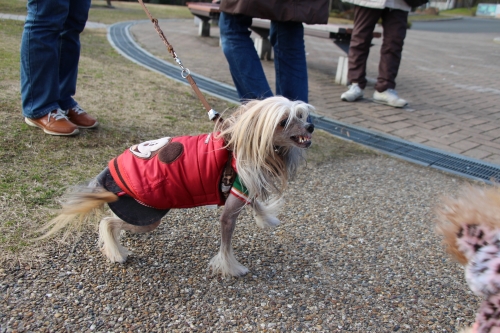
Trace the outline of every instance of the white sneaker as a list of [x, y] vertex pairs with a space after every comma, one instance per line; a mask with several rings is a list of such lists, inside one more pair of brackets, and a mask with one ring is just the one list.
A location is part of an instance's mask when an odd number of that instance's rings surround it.
[[357, 83], [353, 83], [349, 86], [349, 90], [345, 92], [341, 95], [341, 100], [343, 101], [352, 102], [363, 98], [363, 89], [361, 89]]
[[399, 97], [397, 93], [394, 89], [387, 89], [386, 91], [382, 92], [375, 91], [373, 95], [373, 101], [378, 103], [387, 105], [398, 108], [402, 108], [409, 104], [408, 103], [407, 101]]

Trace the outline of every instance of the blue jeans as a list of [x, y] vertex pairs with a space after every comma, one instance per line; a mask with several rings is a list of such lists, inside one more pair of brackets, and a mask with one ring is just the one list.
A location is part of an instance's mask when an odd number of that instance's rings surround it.
[[[251, 32], [249, 28], [252, 23], [252, 18], [244, 15], [233, 15], [221, 12], [219, 23], [222, 48], [227, 59], [232, 77], [241, 100], [252, 99], [261, 99], [272, 96], [273, 94], [264, 73], [261, 62], [250, 36]], [[299, 22], [280, 22], [272, 21], [270, 28], [270, 41], [274, 51], [274, 61], [276, 76], [276, 94], [292, 100], [300, 100], [308, 103], [308, 87], [307, 66], [306, 62], [303, 25]]]
[[65, 110], [70, 109], [78, 104], [72, 97], [75, 93], [80, 52], [80, 45], [79, 36], [86, 24], [91, 0], [28, 0], [27, 7], [27, 14], [21, 44], [21, 91], [23, 115], [30, 118], [39, 118], [58, 108]]

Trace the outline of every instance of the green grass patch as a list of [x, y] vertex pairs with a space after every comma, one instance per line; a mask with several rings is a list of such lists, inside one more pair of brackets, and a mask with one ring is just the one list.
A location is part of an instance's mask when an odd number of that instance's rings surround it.
[[477, 8], [478, 7], [473, 7], [469, 8], [457, 8], [449, 10], [444, 10], [440, 12], [441, 15], [448, 16], [475, 16]]
[[[112, 8], [106, 6], [106, 2], [101, 0], [97, 1], [93, 0], [89, 15], [89, 21], [102, 23], [106, 24], [110, 24], [123, 21], [134, 20], [143, 20], [148, 18], [145, 12], [138, 2], [128, 2], [112, 1]], [[163, 5], [157, 4], [148, 4], [146, 5], [151, 14], [157, 19], [176, 18], [194, 18], [186, 6]]]
[[0, 39], [2, 42], [2, 46], [0, 49], [0, 57], [1, 61], [0, 66], [0, 91], [3, 90], [5, 82], [10, 80], [17, 79], [19, 75], [19, 64], [20, 60], [19, 51], [19, 47], [24, 23], [20, 21], [4, 20], [0, 20]]
[[4, 0], [0, 1], [0, 13], [10, 14], [25, 15], [27, 11], [26, 7], [27, 5], [27, 1], [25, 0]]

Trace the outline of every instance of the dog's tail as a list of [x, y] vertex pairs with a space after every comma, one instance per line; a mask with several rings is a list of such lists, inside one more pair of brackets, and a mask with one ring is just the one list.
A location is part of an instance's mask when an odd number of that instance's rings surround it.
[[87, 186], [77, 186], [70, 191], [65, 197], [59, 215], [46, 224], [37, 231], [42, 232], [48, 230], [45, 234], [35, 239], [36, 240], [44, 239], [56, 233], [62, 229], [66, 228], [63, 238], [69, 236], [72, 232], [81, 230], [84, 225], [91, 223], [90, 217], [97, 215], [100, 209], [102, 209], [103, 205], [118, 200], [118, 196], [113, 193], [108, 191], [101, 187]]

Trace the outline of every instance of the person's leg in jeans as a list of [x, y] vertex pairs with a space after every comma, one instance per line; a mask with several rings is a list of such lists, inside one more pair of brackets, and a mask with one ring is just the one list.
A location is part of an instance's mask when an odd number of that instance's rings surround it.
[[272, 21], [270, 29], [270, 40], [274, 50], [274, 60], [276, 76], [276, 94], [281, 95], [291, 100], [299, 100], [308, 103], [308, 80], [306, 58], [305, 54], [304, 33], [303, 23], [297, 22], [278, 22]]
[[366, 76], [366, 65], [375, 26], [380, 17], [383, 10], [358, 6], [354, 6], [354, 26], [351, 38], [348, 59], [348, 81], [352, 83], [357, 83], [361, 89], [365, 88], [367, 83]]
[[408, 11], [385, 8], [382, 14], [383, 35], [383, 39], [380, 56], [379, 73], [375, 89], [379, 92], [383, 92], [389, 89], [395, 89], [396, 85], [395, 80], [397, 76], [401, 60], [404, 41], [406, 35], [407, 27]]
[[72, 97], [76, 91], [77, 77], [80, 54], [80, 42], [79, 37], [85, 26], [88, 16], [91, 0], [69, 0], [69, 12], [62, 31], [60, 41], [60, 49], [61, 55], [59, 65], [59, 84], [60, 98], [58, 102], [62, 110], [66, 110], [74, 107], [78, 104]]
[[233, 15], [225, 13], [220, 13], [219, 23], [222, 49], [227, 59], [232, 77], [241, 101], [252, 99], [262, 99], [273, 95], [263, 70], [261, 62], [250, 36], [251, 32], [249, 28], [252, 22], [252, 18], [244, 15]]
[[21, 91], [23, 115], [29, 118], [39, 118], [60, 107], [58, 103], [60, 98], [59, 85], [59, 72], [58, 65], [60, 61], [59, 42], [62, 29], [68, 15], [69, 2], [61, 0], [28, 0], [27, 7], [27, 15], [21, 42]]

